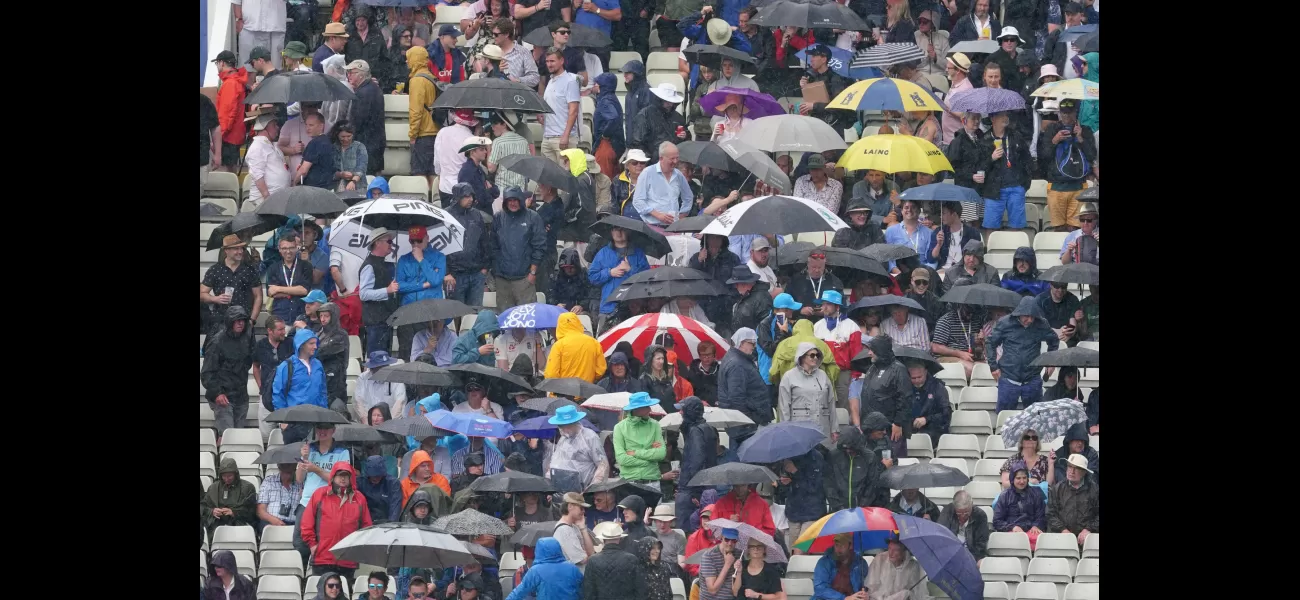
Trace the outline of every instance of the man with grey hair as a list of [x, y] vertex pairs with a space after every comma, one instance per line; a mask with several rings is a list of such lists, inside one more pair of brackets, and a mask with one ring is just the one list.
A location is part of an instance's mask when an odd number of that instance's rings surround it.
[[720, 408], [740, 410], [756, 424], [729, 428], [727, 432], [732, 449], [737, 449], [742, 442], [756, 432], [758, 426], [764, 425], [772, 421], [773, 415], [768, 387], [759, 373], [754, 355], [758, 339], [757, 333], [752, 328], [742, 327], [732, 335], [733, 347], [728, 350], [719, 366], [717, 382], [718, 404]]
[[991, 529], [987, 514], [981, 509], [976, 509], [972, 498], [966, 490], [960, 490], [954, 495], [952, 503], [944, 507], [937, 523], [946, 527], [960, 539], [978, 562], [988, 555], [988, 545]]
[[365, 146], [368, 158], [367, 172], [377, 174], [383, 171], [386, 140], [384, 121], [384, 101], [383, 94], [379, 87], [373, 80], [369, 63], [363, 60], [354, 60], [345, 66], [348, 81], [354, 91], [356, 97], [351, 108], [351, 121], [355, 130], [355, 140]]
[[633, 206], [644, 221], [660, 232], [677, 219], [685, 217], [693, 204], [693, 193], [685, 176], [677, 169], [679, 150], [674, 143], [666, 141], [660, 144], [658, 150], [659, 159], [657, 163], [648, 167], [642, 172], [633, 195]]

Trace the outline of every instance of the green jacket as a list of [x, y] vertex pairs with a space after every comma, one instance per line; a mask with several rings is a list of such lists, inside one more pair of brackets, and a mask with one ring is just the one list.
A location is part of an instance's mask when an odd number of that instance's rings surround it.
[[[643, 481], [658, 481], [661, 476], [658, 463], [666, 458], [666, 447], [659, 423], [653, 419], [632, 417], [628, 416], [614, 427], [614, 446], [616, 458], [623, 479]], [[655, 442], [661, 443], [657, 449], [650, 446]], [[627, 455], [628, 450], [633, 451], [633, 455]]]

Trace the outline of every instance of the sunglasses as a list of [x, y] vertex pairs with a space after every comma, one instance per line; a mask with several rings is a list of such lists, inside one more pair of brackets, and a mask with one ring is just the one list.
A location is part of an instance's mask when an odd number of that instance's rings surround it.
[[809, 255], [809, 258], [818, 259], [824, 259], [826, 258], [826, 254], [822, 253], [815, 253]]
[[337, 589], [341, 586], [340, 585], [339, 583], [327, 583], [325, 587], [328, 589]]
[[1096, 218], [1081, 218], [1078, 220], [1082, 223], [1091, 223], [1096, 222]]
[[420, 599], [425, 597], [426, 596], [426, 592], [422, 592], [414, 593], [410, 593], [410, 596], [415, 599]]
[[1067, 289], [1068, 285], [1069, 284], [1060, 284], [1052, 283], [1051, 286], [1054, 289], [1063, 290]]
[[506, 34], [506, 32], [500, 31], [494, 31], [493, 34], [497, 36], [507, 35]]
[[411, 38], [413, 37], [411, 33], [404, 33], [400, 36], [398, 37], [402, 38]]
[[920, 286], [927, 286], [931, 283], [930, 282], [929, 280], [922, 279], [920, 280], [915, 280], [913, 281], [913, 285]]
[[821, 354], [817, 352], [812, 352], [805, 355], [816, 359], [821, 358]]
[[1022, 440], [1027, 441], [1037, 441], [1039, 440], [1039, 436], [1035, 435], [1026, 435], [1022, 437]]
[[559, 30], [554, 33], [561, 35], [568, 35], [571, 33], [570, 30]]

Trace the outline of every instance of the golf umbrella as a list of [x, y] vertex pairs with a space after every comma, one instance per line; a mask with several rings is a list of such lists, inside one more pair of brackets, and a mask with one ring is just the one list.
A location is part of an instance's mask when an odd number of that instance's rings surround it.
[[946, 183], [933, 183], [906, 190], [900, 194], [900, 200], [905, 201], [909, 200], [918, 201], [947, 202], [983, 202], [978, 193], [973, 189]]
[[940, 302], [990, 307], [1002, 307], [1012, 309], [1018, 306], [1021, 296], [1017, 293], [998, 286], [987, 284], [975, 284], [971, 285], [955, 285], [940, 298]]
[[572, 377], [568, 378], [545, 379], [534, 388], [538, 391], [552, 392], [561, 395], [580, 398], [587, 398], [606, 393], [605, 389], [582, 379]]
[[483, 492], [517, 493], [522, 492], [553, 492], [555, 488], [548, 479], [520, 471], [506, 471], [495, 474], [484, 476], [477, 479], [469, 486], [470, 491]]
[[355, 94], [345, 84], [331, 76], [319, 72], [294, 70], [280, 72], [263, 80], [254, 92], [245, 99], [244, 104], [254, 105], [261, 104], [288, 104], [298, 102], [324, 102], [356, 99]]
[[392, 435], [370, 426], [361, 424], [344, 424], [336, 427], [334, 440], [341, 443], [348, 443], [361, 444], [395, 442]]
[[1030, 363], [1030, 367], [1065, 367], [1090, 368], [1099, 368], [1099, 351], [1081, 347], [1065, 348], [1054, 351], [1042, 353]]
[[825, 434], [812, 423], [804, 421], [789, 421], [772, 424], [759, 428], [756, 433], [742, 443], [737, 451], [739, 459], [744, 462], [768, 464], [790, 458], [801, 456], [815, 448], [826, 439]]
[[500, 385], [504, 386], [507, 394], [522, 392], [533, 392], [532, 386], [521, 377], [500, 368], [487, 366], [477, 363], [449, 365], [446, 370], [455, 372], [460, 375], [462, 381], [467, 381], [476, 377], [494, 379]]
[[1099, 100], [1099, 83], [1079, 78], [1074, 78], [1048, 83], [1031, 93], [1031, 97], [1041, 97], [1057, 99], [1094, 100]]
[[733, 205], [718, 216], [700, 233], [727, 236], [747, 234], [769, 235], [774, 234], [789, 234], [809, 232], [833, 232], [848, 226], [844, 221], [820, 204], [807, 199], [788, 196], [774, 195], [756, 198]]
[[767, 27], [782, 27], [791, 26], [807, 29], [838, 29], [854, 31], [867, 31], [871, 28], [853, 10], [832, 0], [808, 0], [797, 2], [790, 0], [776, 0], [762, 6], [750, 23]]
[[[750, 418], [740, 411], [706, 406], [704, 414], [704, 421], [717, 429], [726, 429], [732, 427], [755, 424]], [[669, 414], [659, 421], [662, 430], [679, 431], [683, 421], [680, 411]]]
[[963, 486], [970, 482], [970, 478], [959, 470], [946, 465], [931, 463], [915, 463], [887, 469], [881, 476], [880, 482], [893, 490], [916, 489], [934, 487], [958, 487]]
[[711, 141], [686, 141], [678, 144], [679, 155], [681, 160], [692, 164], [735, 173], [742, 172], [742, 167], [717, 144]]
[[633, 219], [619, 215], [607, 215], [599, 221], [591, 225], [590, 229], [607, 240], [612, 239], [611, 229], [615, 227], [621, 228], [627, 231], [629, 244], [640, 247], [647, 256], [661, 258], [671, 252], [672, 248], [665, 236], [638, 219]]
[[841, 150], [847, 147], [842, 135], [823, 120], [802, 115], [782, 114], [756, 119], [743, 127], [736, 138], [759, 150], [767, 152], [820, 152], [828, 150]]
[[[996, 52], [1000, 47], [998, 42], [994, 40], [974, 40], [970, 41], [963, 41], [949, 48], [948, 55], [956, 53], [963, 53], [967, 55], [990, 54]], [[976, 61], [971, 57], [973, 62], [984, 62], [982, 61]]]
[[432, 229], [444, 224], [458, 234], [464, 228], [451, 214], [436, 206], [424, 201], [385, 196], [356, 204], [348, 209], [336, 219], [330, 238], [331, 245], [338, 244], [341, 239], [339, 232], [343, 230], [342, 225], [351, 221], [358, 221], [371, 228], [383, 227], [391, 231], [405, 230], [413, 226], [422, 226]]
[[333, 193], [324, 189], [311, 186], [293, 186], [276, 192], [267, 197], [255, 213], [261, 215], [276, 215], [287, 216], [297, 214], [307, 214], [320, 217], [345, 212], [349, 208]]
[[1086, 188], [1079, 194], [1078, 199], [1079, 202], [1099, 202], [1099, 185], [1094, 185], [1094, 186]]
[[531, 547], [536, 546], [537, 542], [542, 538], [553, 536], [554, 529], [558, 526], [559, 521], [544, 521], [524, 524], [519, 530], [510, 537], [510, 542], [517, 546], [526, 546]]
[[924, 350], [902, 345], [899, 345], [894, 348], [896, 359], [903, 361], [906, 365], [909, 361], [922, 363], [927, 369], [930, 375], [937, 375], [943, 368], [931, 352]]
[[254, 462], [254, 464], [292, 464], [302, 457], [301, 450], [306, 441], [301, 441], [294, 443], [271, 447], [262, 453]]
[[444, 437], [453, 435], [449, 432], [435, 428], [424, 415], [417, 415], [394, 419], [375, 426], [378, 430], [404, 436], [409, 436], [419, 440], [430, 437]]
[[451, 431], [470, 437], [504, 438], [509, 436], [511, 432], [510, 423], [475, 413], [455, 413], [440, 409], [424, 415], [434, 427]]
[[552, 113], [551, 109], [534, 90], [520, 83], [501, 78], [484, 78], [464, 81], [452, 85], [441, 91], [433, 105], [435, 109], [507, 110], [525, 113]]
[[1099, 285], [1099, 266], [1089, 263], [1072, 263], [1065, 265], [1058, 265], [1046, 270], [1040, 277], [1041, 281], [1060, 283], [1072, 283], [1094, 285]]
[[498, 316], [498, 323], [501, 328], [548, 329], [557, 327], [559, 316], [567, 311], [555, 305], [534, 302], [513, 307], [508, 309]]
[[1020, 93], [1010, 90], [984, 87], [975, 89], [960, 94], [950, 102], [950, 110], [957, 112], [974, 112], [982, 115], [1015, 110], [1023, 110], [1025, 106], [1024, 98]]
[[[612, 412], [623, 412], [630, 400], [631, 392], [613, 392], [611, 393], [597, 394], [587, 399], [580, 404], [581, 408], [601, 410]], [[652, 417], [663, 417], [667, 414], [662, 407], [657, 404], [650, 406]]]
[[598, 338], [604, 353], [607, 357], [612, 354], [618, 343], [626, 341], [630, 343], [636, 356], [642, 356], [657, 335], [666, 334], [672, 336], [679, 358], [689, 362], [698, 358], [697, 349], [701, 341], [710, 341], [717, 347], [720, 355], [730, 349], [730, 343], [711, 328], [688, 317], [680, 315], [659, 313], [648, 313], [633, 317], [614, 326]]
[[909, 42], [902, 43], [889, 43], [877, 44], [856, 53], [853, 57], [850, 68], [874, 67], [879, 68], [886, 68], [897, 64], [926, 59], [926, 53], [920, 49], [917, 44]]
[[[707, 115], [718, 115], [723, 114], [716, 109], [726, 100], [727, 96], [739, 96], [745, 110], [743, 116], [752, 119], [756, 119], [768, 116], [786, 114], [785, 110], [773, 97], [768, 94], [745, 88], [719, 87], [700, 98], [700, 106], [703, 113]], [[703, 46], [706, 48], [715, 46]]]
[[606, 491], [613, 492], [617, 503], [628, 496], [633, 495], [641, 497], [645, 502], [647, 506], [656, 506], [664, 496], [657, 484], [649, 485], [618, 478], [611, 478], [601, 482], [592, 484], [582, 493], [589, 494]]
[[732, 462], [705, 469], [699, 472], [688, 482], [687, 487], [700, 487], [742, 485], [751, 484], [772, 483], [777, 481], [777, 476], [766, 467], [739, 462]]
[[457, 513], [437, 518], [432, 525], [433, 529], [444, 532], [451, 535], [472, 537], [482, 535], [509, 536], [515, 533], [504, 521], [480, 512], [470, 507]]
[[1005, 421], [1001, 434], [1004, 447], [1015, 448], [1023, 434], [1030, 429], [1036, 431], [1041, 441], [1053, 440], [1064, 435], [1072, 425], [1088, 422], [1084, 404], [1072, 399], [1064, 398], [1056, 400], [1035, 402], [1024, 411]]
[[[594, 28], [576, 23], [565, 23], [571, 32], [569, 38], [568, 46], [579, 48], [600, 48], [612, 46], [613, 42], [610, 36], [601, 31]], [[550, 47], [555, 45], [549, 27], [538, 27], [525, 36], [522, 41], [526, 42], [535, 46]]]
[[[711, 215], [700, 215], [693, 217], [679, 218], [667, 227], [666, 230], [673, 233], [696, 233], [701, 231], [716, 218]], [[659, 269], [651, 269], [654, 271]]]
[[423, 386], [454, 386], [458, 379], [445, 369], [423, 362], [415, 361], [383, 368], [373, 372], [372, 377], [373, 381]]
[[892, 173], [907, 171], [933, 174], [943, 171], [954, 171], [951, 163], [935, 145], [919, 137], [893, 134], [877, 134], [861, 139], [847, 149], [838, 164], [848, 170], [862, 170], [869, 169]]
[[607, 300], [621, 302], [635, 299], [654, 298], [672, 298], [682, 296], [725, 296], [728, 292], [725, 286], [705, 273], [688, 267], [670, 267], [666, 266], [645, 271], [632, 276], [619, 285]]
[[742, 141], [733, 138], [719, 143], [718, 146], [737, 163], [743, 167], [742, 173], [747, 171], [753, 176], [782, 192], [789, 192], [793, 189], [788, 175], [765, 153]]
[[916, 250], [908, 246], [900, 244], [877, 243], [872, 244], [861, 250], [861, 253], [869, 258], [883, 263], [918, 256], [918, 254]]
[[416, 324], [426, 324], [432, 321], [451, 319], [475, 313], [473, 308], [458, 301], [445, 299], [427, 299], [402, 306], [395, 311], [387, 320], [387, 325], [395, 327]]
[[514, 154], [501, 159], [498, 164], [500, 168], [504, 169], [533, 181], [567, 191], [573, 194], [578, 194], [580, 189], [577, 179], [566, 169], [559, 164], [542, 156], [536, 156], [525, 154]]
[[942, 104], [923, 88], [910, 81], [893, 78], [865, 79], [849, 86], [827, 104], [827, 108], [849, 110], [940, 111], [944, 110]]
[[[832, 54], [828, 59], [827, 65], [829, 69], [846, 78], [858, 80], [883, 77], [885, 75], [880, 70], [874, 67], [863, 67], [855, 68], [851, 67], [855, 54], [850, 50], [832, 46], [822, 46], [828, 48]], [[807, 55], [808, 47], [796, 53], [796, 57], [805, 63], [809, 62]]]
[[554, 415], [558, 409], [564, 406], [577, 406], [577, 403], [566, 398], [543, 397], [525, 400], [519, 407], [545, 413], [549, 415]]
[[[379, 225], [373, 223], [368, 219], [355, 219], [339, 222], [332, 227], [330, 234], [331, 245], [347, 253], [357, 260], [357, 267], [370, 253], [371, 232]], [[448, 254], [459, 252], [462, 248], [463, 230], [456, 224], [445, 223], [426, 228], [426, 233], [429, 239], [429, 248]], [[396, 236], [392, 238], [393, 249], [388, 258], [390, 263], [395, 263], [396, 258], [412, 250], [407, 229], [389, 229]], [[362, 205], [357, 203], [354, 208]]]
[[347, 417], [340, 413], [330, 409], [308, 404], [301, 404], [277, 410], [269, 414], [264, 420], [270, 423], [311, 423], [344, 424], [349, 422]]
[[781, 548], [771, 536], [755, 527], [746, 523], [719, 518], [720, 519], [709, 519], [708, 528], [715, 531], [715, 537], [720, 537], [721, 529], [734, 529], [738, 532], [737, 548], [747, 548], [751, 540], [756, 540], [763, 544], [766, 550], [764, 562], [769, 563], [780, 563], [789, 562]]
[[984, 584], [975, 559], [966, 547], [965, 543], [956, 537], [947, 527], [925, 519], [902, 514], [894, 516], [900, 542], [912, 553], [931, 582], [953, 600], [982, 600], [984, 596]]
[[437, 531], [433, 527], [411, 523], [383, 523], [352, 532], [329, 549], [338, 560], [362, 563], [383, 567], [399, 567], [441, 569], [459, 566], [472, 561], [473, 557], [459, 540], [446, 533]]
[[693, 44], [682, 51], [689, 63], [702, 65], [714, 69], [721, 69], [722, 59], [728, 58], [737, 62], [736, 66], [740, 67], [740, 63], [754, 64], [757, 60], [747, 53], [739, 51], [729, 47], [710, 44]]
[[204, 249], [213, 250], [222, 248], [224, 236], [235, 234], [245, 239], [276, 230], [287, 221], [287, 217], [280, 215], [263, 215], [247, 212], [240, 212], [229, 221], [223, 223], [212, 231]]
[[885, 548], [888, 536], [896, 530], [894, 514], [885, 508], [875, 507], [855, 507], [834, 512], [821, 518], [807, 527], [793, 545], [791, 549], [799, 549], [808, 554], [821, 554], [833, 545], [833, 535], [844, 533], [855, 533], [855, 550], [859, 551], [876, 548]]

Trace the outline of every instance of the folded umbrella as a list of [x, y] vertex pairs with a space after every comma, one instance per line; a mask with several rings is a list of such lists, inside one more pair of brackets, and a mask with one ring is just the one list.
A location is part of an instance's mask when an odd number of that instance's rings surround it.
[[[717, 429], [726, 429], [732, 427], [755, 424], [750, 417], [737, 410], [705, 406], [704, 421]], [[683, 420], [680, 411], [669, 414], [659, 421], [661, 429], [671, 431], [679, 430]]]
[[739, 96], [743, 106], [747, 110], [743, 112], [744, 117], [755, 120], [766, 116], [787, 114], [785, 110], [773, 97], [768, 94], [745, 88], [719, 87], [701, 97], [699, 102], [702, 112], [707, 115], [718, 115], [723, 114], [716, 109], [730, 96]]
[[1033, 367], [1062, 367], [1099, 368], [1099, 351], [1081, 347], [1073, 348], [1064, 348], [1054, 351], [1042, 353], [1029, 364]]
[[606, 389], [579, 378], [571, 377], [567, 378], [546, 379], [536, 385], [534, 389], [538, 391], [552, 392], [561, 395], [579, 398], [587, 398], [606, 393]]
[[791, 0], [775, 0], [762, 6], [749, 22], [766, 27], [782, 27], [791, 26], [807, 29], [838, 29], [854, 31], [869, 31], [870, 27], [860, 16], [846, 6], [839, 4], [833, 0], [802, 0], [798, 2]]
[[498, 317], [499, 326], [504, 329], [509, 328], [540, 329], [557, 328], [559, 316], [569, 311], [567, 311], [555, 305], [534, 302], [512, 307], [502, 312]]
[[353, 531], [329, 549], [338, 560], [362, 563], [383, 567], [396, 567], [441, 569], [459, 566], [472, 561], [473, 557], [460, 541], [446, 533], [436, 531], [433, 527], [411, 523], [384, 523]]
[[956, 112], [973, 112], [983, 115], [1025, 109], [1025, 103], [1024, 98], [1020, 93], [1005, 89], [983, 87], [961, 93], [950, 102], [950, 110]]
[[441, 517], [434, 521], [432, 528], [450, 535], [475, 537], [481, 535], [509, 536], [515, 534], [514, 530], [508, 527], [504, 521], [480, 512], [471, 507], [454, 514]]
[[743, 168], [727, 153], [717, 144], [711, 141], [685, 141], [678, 144], [679, 155], [680, 159], [693, 165], [704, 166], [714, 169], [736, 173], [742, 172]]
[[[610, 47], [614, 42], [611, 37], [598, 29], [572, 22], [565, 25], [571, 29], [568, 46], [588, 49]], [[538, 27], [527, 34], [522, 41], [545, 48], [553, 46], [554, 42], [548, 27]]]
[[920, 201], [945, 202], [983, 202], [978, 193], [973, 189], [946, 183], [933, 183], [906, 190], [900, 194], [900, 200], [905, 201], [909, 200]]
[[444, 437], [454, 435], [450, 432], [435, 428], [424, 415], [417, 415], [394, 419], [378, 425], [375, 429], [403, 436], [409, 436], [419, 440], [430, 437]]
[[1036, 402], [1004, 423], [1002, 431], [1002, 440], [1005, 448], [1015, 448], [1025, 431], [1033, 429], [1044, 443], [1062, 436], [1075, 424], [1087, 422], [1086, 409], [1082, 403], [1067, 397], [1057, 400]]
[[848, 147], [842, 135], [823, 120], [808, 116], [793, 114], [781, 114], [756, 119], [743, 128], [736, 138], [759, 150], [767, 152], [820, 152], [828, 150], [842, 150]]
[[523, 492], [551, 492], [556, 490], [548, 479], [520, 471], [505, 471], [496, 474], [484, 476], [477, 479], [468, 487], [471, 491], [482, 492], [518, 493]]
[[552, 113], [550, 107], [534, 90], [520, 83], [501, 78], [481, 78], [457, 83], [442, 90], [433, 104], [433, 108], [488, 110], [507, 110], [524, 113]]
[[[723, 529], [734, 529], [738, 532], [737, 548], [747, 548], [751, 540], [756, 540], [763, 544], [766, 550], [764, 562], [769, 563], [784, 563], [789, 561], [784, 552], [771, 536], [759, 529], [746, 523], [733, 521], [727, 519], [719, 518], [710, 520], [708, 524], [709, 529], [719, 532]], [[715, 533], [715, 536], [720, 536], [720, 533]]]
[[896, 529], [893, 513], [886, 508], [874, 507], [855, 507], [834, 512], [819, 519], [807, 527], [793, 545], [791, 549], [799, 549], [809, 554], [821, 554], [833, 545], [833, 535], [843, 533], [854, 533], [855, 551], [882, 548], [886, 547], [886, 540]]
[[[667, 227], [666, 231], [677, 233], [695, 233], [701, 231], [716, 218], [711, 215], [700, 215], [693, 217], [688, 217], [675, 220], [672, 224]], [[659, 269], [653, 269], [651, 271], [661, 270]]]
[[764, 466], [733, 462], [705, 469], [699, 472], [688, 482], [687, 487], [704, 487], [726, 485], [737, 485], [771, 483], [777, 481], [778, 477], [770, 470]]
[[746, 234], [757, 234], [761, 235], [835, 231], [848, 226], [844, 221], [821, 205], [807, 199], [788, 196], [774, 195], [756, 198], [733, 205], [718, 216], [700, 233], [727, 236]]
[[895, 490], [927, 488], [932, 487], [957, 487], [964, 486], [970, 482], [970, 478], [959, 470], [946, 465], [931, 463], [916, 463], [887, 469], [881, 477], [880, 482], [890, 488]]
[[347, 417], [340, 413], [330, 409], [308, 404], [301, 404], [277, 410], [269, 414], [264, 420], [269, 423], [321, 423], [344, 424], [349, 422]]
[[225, 215], [225, 209], [218, 205], [210, 202], [200, 202], [200, 217], [213, 217]]
[[254, 105], [261, 104], [288, 104], [298, 102], [324, 102], [356, 99], [355, 93], [340, 81], [331, 76], [319, 72], [294, 70], [282, 71], [264, 79], [250, 95], [245, 99], [244, 104]]
[[716, 70], [721, 69], [722, 59], [729, 58], [736, 62], [737, 68], [741, 67], [741, 63], [752, 65], [758, 61], [747, 53], [725, 46], [710, 44], [693, 44], [682, 51], [689, 63], [702, 65]]
[[962, 541], [945, 526], [924, 519], [903, 514], [894, 515], [900, 542], [912, 553], [931, 582], [953, 600], [984, 600], [984, 583], [975, 559]]
[[640, 483], [619, 478], [611, 478], [599, 483], [593, 483], [584, 491], [584, 495], [591, 495], [598, 492], [609, 491], [614, 493], [616, 503], [631, 495], [636, 495], [642, 498], [648, 506], [657, 506], [664, 495], [657, 484], [653, 485]]
[[260, 215], [278, 215], [285, 216], [297, 214], [305, 214], [321, 217], [344, 213], [349, 207], [330, 191], [312, 186], [293, 186], [273, 193], [265, 199], [261, 206], [255, 212]]
[[254, 462], [254, 464], [293, 464], [302, 457], [301, 450], [306, 441], [301, 441], [290, 444], [270, 447], [259, 456]]
[[456, 413], [440, 409], [424, 415], [434, 427], [462, 434], [468, 437], [502, 438], [507, 437], [511, 434], [511, 426], [507, 422], [475, 413]]
[[542, 156], [536, 156], [525, 154], [514, 154], [504, 158], [498, 163], [499, 167], [538, 183], [545, 184], [575, 194], [579, 193], [579, 183], [572, 173], [557, 163]]
[[756, 433], [741, 444], [737, 452], [739, 458], [742, 462], [767, 464], [804, 455], [822, 443], [826, 438], [825, 434], [812, 423], [804, 421], [792, 421], [771, 424], [758, 429]]
[[531, 547], [535, 546], [540, 539], [546, 537], [552, 537], [554, 530], [558, 525], [560, 521], [546, 521], [540, 522], [526, 523], [515, 533], [510, 538], [510, 542], [517, 546], [526, 546]]
[[859, 68], [868, 67], [885, 68], [902, 63], [926, 59], [926, 53], [920, 49], [917, 44], [909, 42], [889, 43], [877, 44], [856, 53], [849, 68]]
[[455, 318], [475, 313], [475, 309], [456, 300], [440, 299], [428, 299], [401, 306], [387, 319], [387, 324], [394, 327], [405, 325], [419, 324]]
[[652, 229], [643, 221], [618, 215], [607, 215], [599, 221], [590, 226], [591, 231], [600, 235], [607, 240], [613, 238], [610, 232], [615, 226], [627, 230], [629, 244], [640, 247], [647, 256], [661, 258], [671, 252], [672, 248], [667, 239], [664, 235]]
[[990, 307], [1000, 307], [1013, 309], [1018, 306], [1021, 296], [1016, 293], [1001, 287], [989, 284], [975, 284], [971, 285], [955, 285], [939, 299], [942, 303], [948, 303]]
[[871, 259], [884, 263], [919, 256], [916, 250], [908, 246], [900, 244], [876, 243], [868, 246], [862, 249], [861, 253]]
[[383, 368], [374, 372], [372, 376], [373, 381], [423, 386], [451, 386], [456, 384], [457, 378], [445, 369], [423, 362], [417, 361]]
[[447, 367], [448, 371], [456, 372], [464, 382], [474, 378], [487, 378], [495, 380], [497, 384], [504, 387], [504, 392], [508, 394], [520, 392], [530, 392], [534, 391], [529, 383], [519, 376], [499, 368], [487, 366], [477, 363], [451, 365]]
[[213, 250], [222, 248], [224, 236], [235, 234], [246, 239], [268, 232], [274, 231], [286, 223], [287, 217], [280, 215], [263, 215], [247, 212], [240, 212], [229, 221], [223, 223], [212, 231], [204, 249]]
[[1072, 283], [1094, 285], [1099, 285], [1099, 266], [1091, 263], [1072, 263], [1065, 265], [1060, 265], [1049, 268], [1039, 277], [1041, 281], [1060, 283]]
[[732, 159], [743, 168], [740, 172], [748, 171], [753, 176], [781, 192], [789, 192], [793, 189], [788, 175], [765, 153], [743, 141], [733, 138], [717, 144]]

